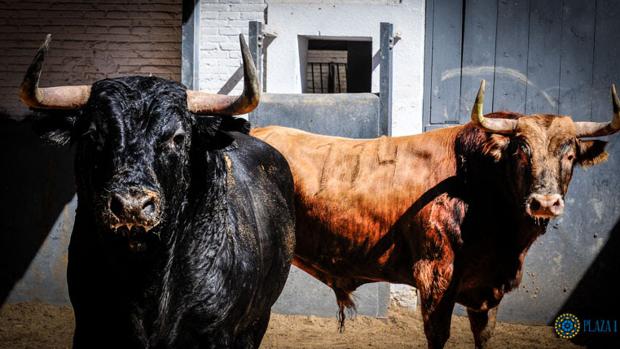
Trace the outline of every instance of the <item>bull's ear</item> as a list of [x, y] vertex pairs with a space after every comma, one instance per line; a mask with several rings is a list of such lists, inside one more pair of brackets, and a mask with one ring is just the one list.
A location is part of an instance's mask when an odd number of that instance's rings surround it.
[[585, 167], [589, 167], [603, 162], [607, 160], [608, 154], [605, 150], [605, 146], [607, 145], [607, 141], [595, 140], [580, 140], [578, 144], [578, 152], [577, 161], [580, 166]]
[[501, 160], [503, 152], [507, 147], [510, 142], [510, 138], [499, 134], [490, 134], [483, 144], [482, 151], [484, 155], [489, 156], [493, 158], [496, 163]]
[[76, 123], [78, 116], [76, 111], [47, 111], [45, 112], [37, 113], [31, 116], [34, 129], [44, 141], [53, 145], [63, 146], [71, 143], [74, 138]]
[[201, 137], [212, 137], [216, 134], [220, 127], [221, 123], [221, 118], [212, 116], [195, 116], [194, 132]]

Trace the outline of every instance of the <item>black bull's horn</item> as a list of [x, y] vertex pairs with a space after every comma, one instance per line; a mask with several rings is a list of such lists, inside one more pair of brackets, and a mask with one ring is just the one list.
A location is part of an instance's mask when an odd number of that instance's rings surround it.
[[[515, 132], [517, 124], [517, 120], [511, 119], [487, 118], [483, 116], [483, 110], [485, 87], [485, 80], [482, 80], [473, 108], [472, 107], [471, 122], [490, 132], [505, 134], [511, 134]], [[617, 95], [615, 85], [612, 83], [611, 90], [613, 109], [613, 116], [611, 122], [575, 122], [576, 132], [577, 137], [596, 137], [610, 135], [620, 131], [620, 100]]]
[[[77, 109], [86, 105], [90, 96], [91, 85], [67, 86], [61, 86], [42, 88], [38, 87], [44, 60], [51, 40], [52, 35], [48, 34], [44, 42], [38, 50], [28, 70], [20, 87], [20, 98], [24, 104], [31, 108], [38, 109]], [[240, 40], [244, 71], [244, 88], [241, 96], [230, 96], [197, 91], [187, 90], [187, 106], [188, 110], [197, 114], [222, 115], [236, 115], [248, 113], [257, 107], [260, 97], [260, 90], [256, 70], [247, 45], [241, 33]]]

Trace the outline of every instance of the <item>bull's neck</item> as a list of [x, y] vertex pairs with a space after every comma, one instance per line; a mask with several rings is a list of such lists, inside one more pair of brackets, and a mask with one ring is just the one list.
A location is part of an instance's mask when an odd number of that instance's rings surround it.
[[546, 229], [547, 223], [543, 222], [539, 222], [525, 215], [524, 209], [517, 201], [511, 198], [505, 193], [505, 189], [499, 184], [489, 178], [484, 189], [473, 192], [471, 186], [467, 187], [468, 195], [466, 195], [469, 206], [469, 210], [472, 215], [471, 220], [478, 223], [475, 224], [488, 234], [492, 234], [495, 239], [510, 244], [515, 248], [514, 251], [524, 251], [528, 249], [537, 237], [545, 233]]
[[222, 227], [226, 225], [228, 218], [227, 181], [230, 175], [228, 172], [224, 155], [221, 151], [209, 151], [207, 157], [207, 161], [196, 166], [192, 171], [192, 179], [186, 200], [187, 204], [177, 222], [177, 233], [173, 234], [172, 247], [179, 248], [178, 244], [187, 245], [208, 245], [219, 244], [225, 235]]
[[[227, 171], [225, 158], [221, 150], [207, 153], [207, 161], [196, 165], [192, 171], [192, 181], [188, 191], [187, 204], [179, 220], [176, 233], [171, 235], [169, 256], [161, 281], [161, 292], [157, 319], [154, 325], [161, 330], [153, 333], [166, 333], [164, 337], [150, 339], [156, 343], [164, 342], [171, 346], [177, 338], [168, 335], [168, 333], [177, 333], [176, 329], [182, 317], [178, 315], [193, 306], [187, 298], [187, 290], [194, 290], [192, 296], [204, 302], [217, 294], [210, 289], [219, 285], [215, 284], [205, 284], [205, 280], [220, 280], [215, 274], [222, 272], [213, 266], [222, 258], [229, 258], [232, 254], [224, 252], [229, 250], [232, 243], [228, 229], [231, 227], [227, 196], [227, 178], [233, 175]], [[227, 261], [228, 265], [233, 268], [232, 261]]]

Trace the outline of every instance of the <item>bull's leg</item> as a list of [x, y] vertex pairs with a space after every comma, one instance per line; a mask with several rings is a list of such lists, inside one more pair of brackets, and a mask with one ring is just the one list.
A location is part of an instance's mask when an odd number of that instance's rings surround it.
[[420, 261], [414, 268], [414, 277], [419, 291], [425, 333], [429, 349], [436, 349], [443, 348], [450, 334], [451, 317], [455, 302], [456, 288], [456, 283], [452, 279], [452, 263], [448, 264], [443, 261], [434, 260], [436, 261]]
[[225, 347], [233, 349], [257, 349], [259, 348], [264, 335], [267, 329], [270, 317], [270, 312], [267, 312], [267, 314], [256, 320], [243, 332], [231, 337], [232, 339], [234, 336], [234, 343], [229, 346], [225, 346], [221, 344], [217, 344], [212, 347], [215, 348], [221, 348]]
[[264, 317], [255, 324], [255, 327], [253, 333], [253, 340], [254, 348], [257, 349], [259, 348], [264, 335], [267, 330], [270, 318], [270, 312], [268, 312]]
[[[427, 339], [429, 349], [438, 349], [443, 348], [450, 335], [450, 329], [452, 312], [454, 307], [455, 301], [453, 296], [444, 294], [444, 296], [435, 304], [431, 306], [422, 305], [422, 313], [423, 317], [425, 334]], [[422, 302], [433, 302], [422, 298]]]
[[470, 323], [470, 326], [474, 336], [475, 347], [480, 349], [488, 347], [486, 345], [492, 334], [495, 326], [496, 321], [497, 307], [496, 307], [486, 311], [477, 311], [469, 309], [467, 311]]

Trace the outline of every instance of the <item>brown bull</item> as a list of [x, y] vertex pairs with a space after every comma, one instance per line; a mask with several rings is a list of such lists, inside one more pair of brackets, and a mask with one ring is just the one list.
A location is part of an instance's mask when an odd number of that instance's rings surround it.
[[335, 290], [342, 322], [345, 307], [354, 307], [349, 294], [362, 284], [379, 281], [408, 284], [418, 288], [427, 341], [430, 348], [442, 348], [449, 335], [451, 316], [455, 301], [467, 307], [476, 347], [484, 347], [492, 332], [498, 305], [504, 294], [519, 285], [526, 253], [536, 238], [545, 232], [549, 219], [560, 215], [574, 166], [590, 166], [606, 160], [605, 141], [582, 138], [612, 134], [620, 130], [620, 103], [612, 86], [614, 116], [610, 123], [573, 122], [570, 117], [554, 115], [524, 115], [506, 112], [482, 115], [484, 81], [472, 111], [472, 122], [465, 125], [441, 129], [414, 136], [360, 140], [323, 136], [277, 126], [252, 130], [252, 134], [277, 148], [289, 162], [294, 176], [297, 214], [297, 243], [295, 264]]

